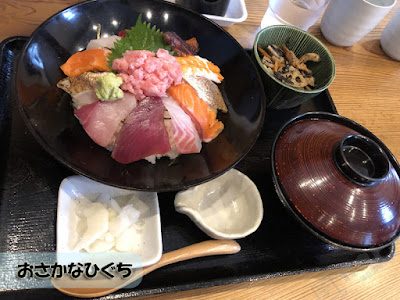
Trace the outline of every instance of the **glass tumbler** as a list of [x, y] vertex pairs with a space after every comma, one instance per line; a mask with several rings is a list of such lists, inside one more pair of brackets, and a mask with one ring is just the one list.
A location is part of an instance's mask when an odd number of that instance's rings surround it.
[[316, 22], [330, 0], [269, 0], [269, 6], [265, 14], [261, 23], [261, 28], [273, 25], [291, 25], [306, 31]]

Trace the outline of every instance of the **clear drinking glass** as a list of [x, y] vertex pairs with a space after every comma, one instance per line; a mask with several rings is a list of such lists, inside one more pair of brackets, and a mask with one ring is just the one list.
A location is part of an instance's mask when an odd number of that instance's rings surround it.
[[306, 31], [316, 22], [330, 0], [270, 0], [268, 8], [261, 23], [261, 28], [273, 25], [291, 25]]

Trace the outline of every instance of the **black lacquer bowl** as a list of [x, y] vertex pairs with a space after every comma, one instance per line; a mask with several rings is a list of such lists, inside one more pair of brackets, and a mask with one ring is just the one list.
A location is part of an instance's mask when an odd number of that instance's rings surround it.
[[[20, 110], [31, 131], [39, 143], [58, 160], [76, 172], [100, 182], [123, 188], [153, 191], [169, 191], [180, 190], [214, 178], [231, 168], [244, 157], [254, 144], [262, 127], [265, 111], [265, 98], [261, 81], [254, 65], [249, 56], [234, 38], [221, 28], [202, 16], [175, 5], [162, 1], [138, 0], [127, 1], [122, 0], [110, 1], [105, 0], [81, 3], [61, 11], [44, 22], [33, 34], [27, 43], [22, 53], [17, 70], [16, 85]], [[101, 24], [101, 34], [117, 34], [121, 29], [129, 28], [135, 24], [140, 13], [143, 21], [150, 22], [162, 31], [175, 31], [184, 39], [196, 37], [200, 46], [200, 56], [208, 59], [218, 65], [225, 79], [220, 86], [228, 107], [228, 113], [217, 116], [225, 125], [224, 131], [212, 142], [204, 144], [200, 154], [181, 155], [173, 162], [164, 158], [153, 165], [143, 160], [126, 165], [118, 163], [111, 158], [111, 153], [94, 143], [86, 134], [74, 115], [70, 102], [70, 96], [56, 87], [56, 83], [65, 76], [59, 68], [72, 54], [85, 48], [89, 40], [96, 38], [97, 24]]]
[[348, 250], [361, 251], [369, 251], [379, 249], [387, 246], [400, 236], [400, 166], [388, 148], [375, 136], [361, 125], [341, 116], [325, 113], [310, 113], [297, 117], [283, 126], [274, 143], [271, 160], [272, 162], [273, 178], [277, 193], [286, 208], [309, 230], [324, 241]]

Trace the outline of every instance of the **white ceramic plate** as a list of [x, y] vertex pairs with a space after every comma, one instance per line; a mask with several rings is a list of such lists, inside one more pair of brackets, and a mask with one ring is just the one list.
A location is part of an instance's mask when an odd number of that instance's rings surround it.
[[140, 258], [139, 266], [138, 259], [132, 263], [132, 267], [138, 267], [147, 266], [155, 263], [161, 258], [162, 252], [162, 245], [161, 228], [159, 208], [157, 193], [126, 190], [105, 185], [94, 181], [85, 177], [76, 175], [65, 178], [62, 182], [59, 189], [57, 219], [57, 252], [60, 258], [62, 253], [73, 253], [71, 245], [68, 241], [74, 233], [70, 225], [70, 220], [74, 213], [72, 209], [73, 199], [82, 196], [98, 194], [108, 194], [111, 198], [131, 195], [136, 197], [141, 200], [141, 204], [133, 207], [141, 212], [137, 223], [140, 223], [140, 230], [136, 230], [135, 235], [131, 238], [135, 240], [134, 254]]

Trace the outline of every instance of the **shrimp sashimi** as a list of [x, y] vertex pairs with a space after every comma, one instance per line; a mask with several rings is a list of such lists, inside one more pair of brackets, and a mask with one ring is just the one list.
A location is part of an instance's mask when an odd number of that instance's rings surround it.
[[186, 113], [190, 116], [192, 120], [195, 125], [201, 139], [205, 142], [209, 142], [218, 136], [224, 127], [223, 123], [217, 120], [215, 111], [209, 108], [207, 103], [199, 97], [195, 89], [188, 84], [182, 83], [178, 85], [172, 86], [168, 89], [168, 93], [176, 100]]
[[176, 60], [180, 63], [182, 72], [185, 75], [192, 75], [201, 76], [209, 79], [217, 83], [221, 83], [221, 81], [225, 78], [221, 75], [219, 67], [215, 65], [211, 62], [206, 59], [202, 58], [199, 56], [187, 56], [183, 57], [176, 57]]
[[111, 51], [102, 49], [91, 49], [89, 50], [82, 51], [74, 54], [60, 67], [65, 74], [69, 77], [73, 77], [78, 76], [88, 71], [109, 71], [110, 69], [107, 64], [107, 54]]

